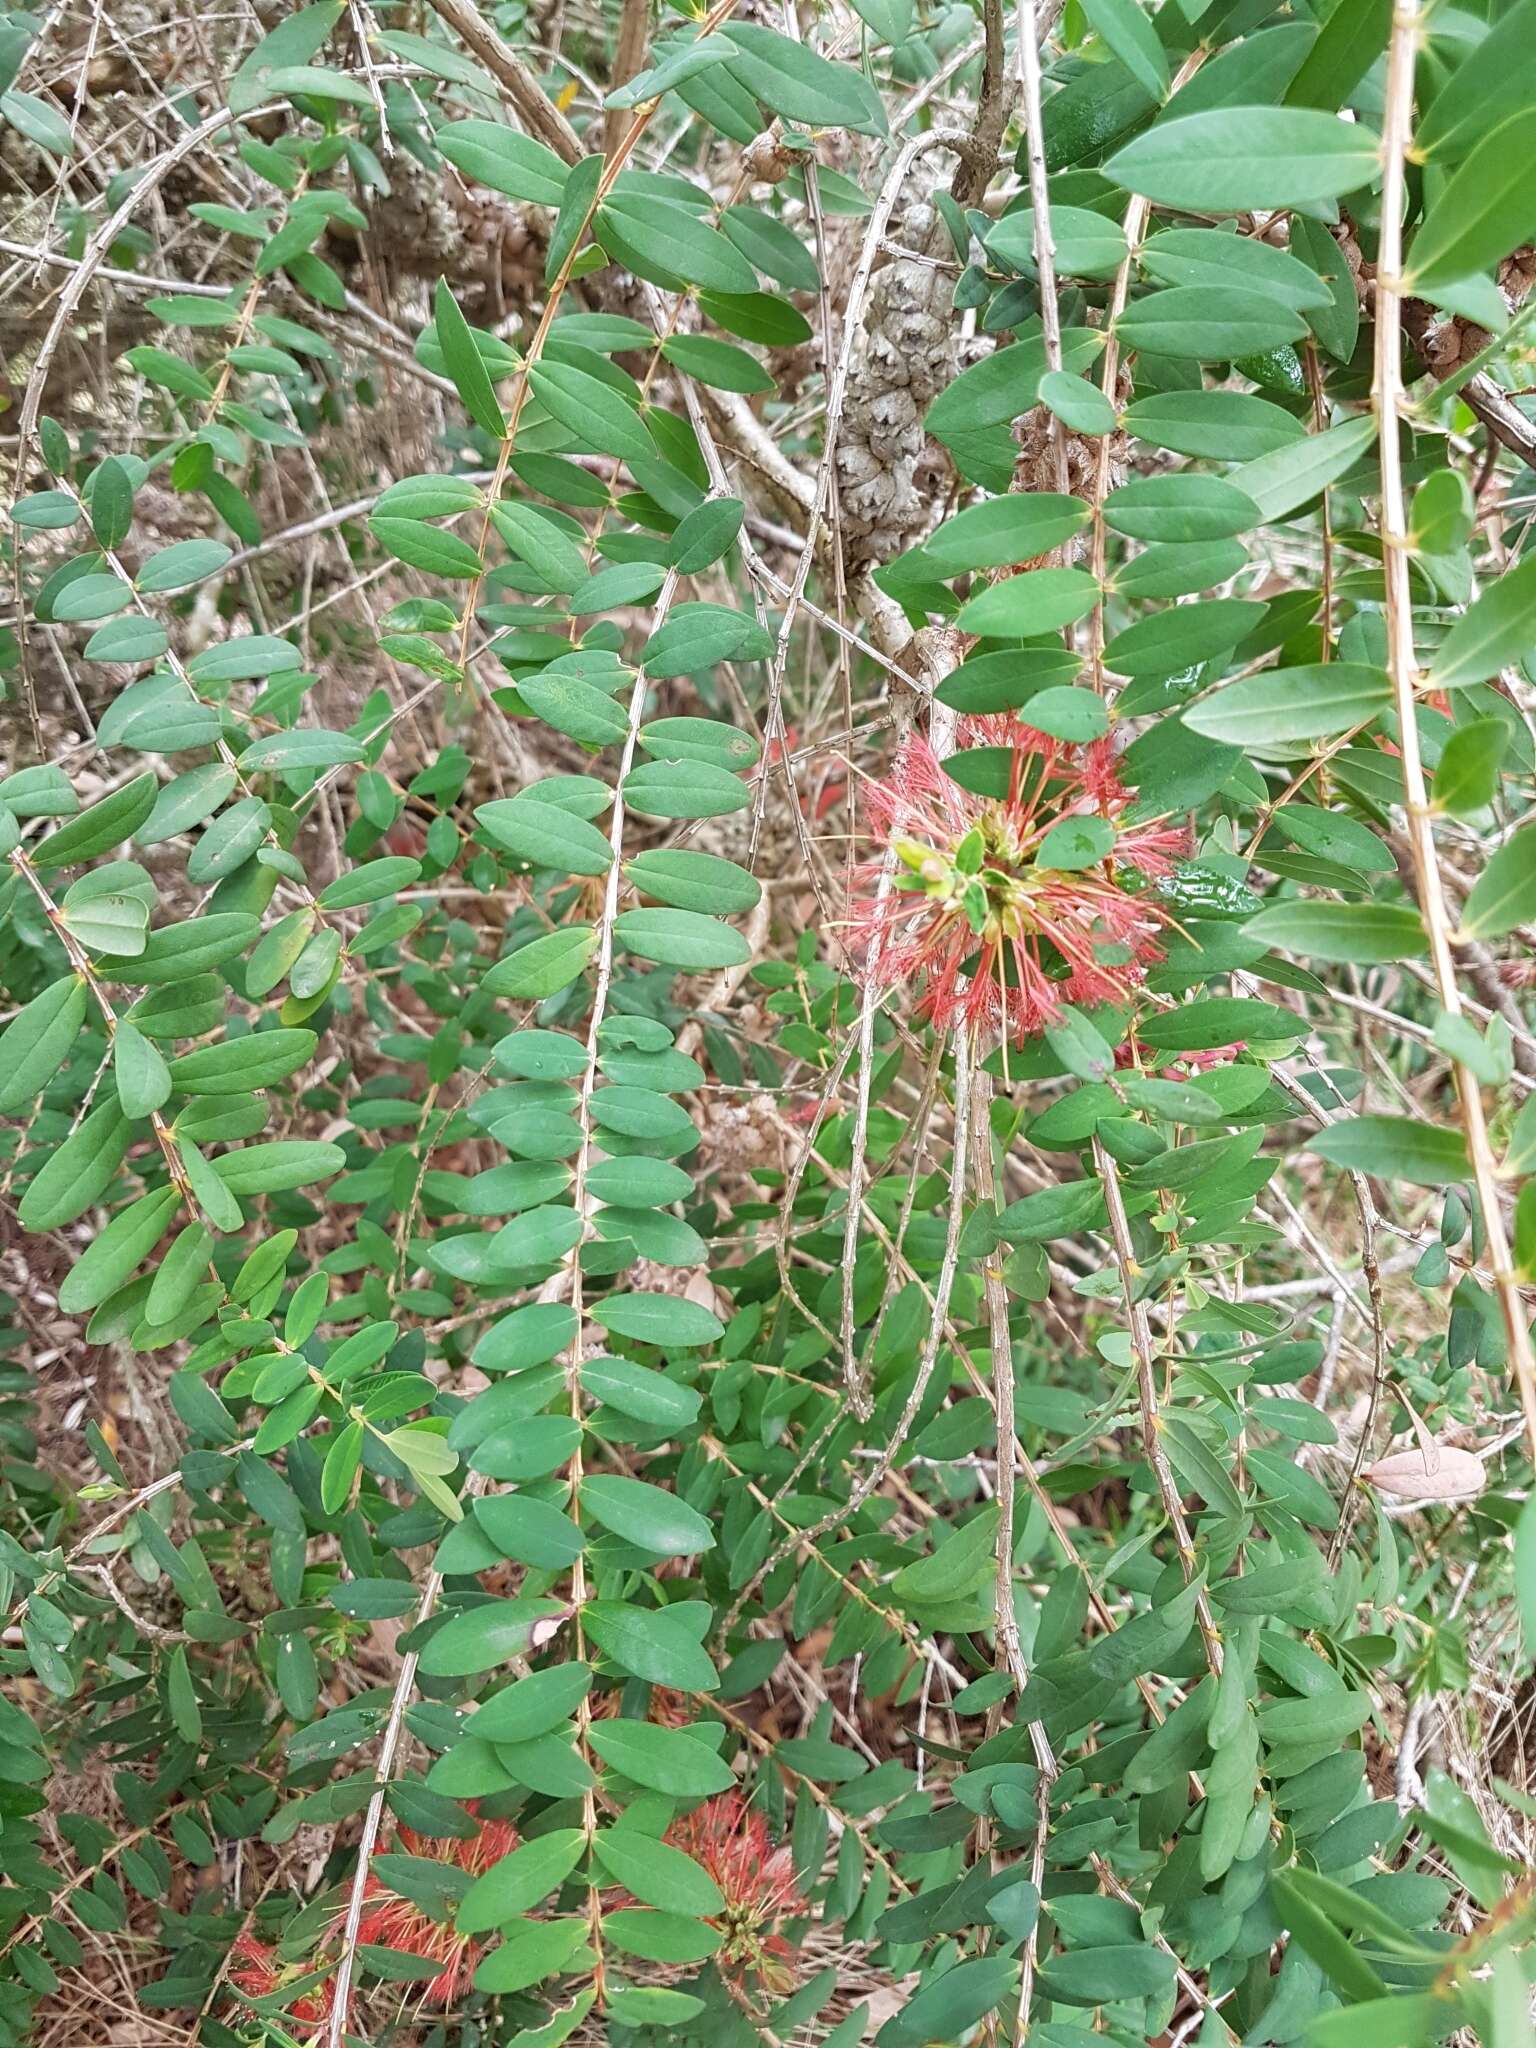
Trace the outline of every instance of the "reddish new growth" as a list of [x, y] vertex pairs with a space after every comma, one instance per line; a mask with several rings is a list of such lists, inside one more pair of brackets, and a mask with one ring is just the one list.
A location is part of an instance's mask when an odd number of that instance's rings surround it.
[[[1081, 746], [1060, 742], [1007, 715], [961, 721], [961, 746], [1007, 748], [1013, 757], [1006, 796], [976, 796], [951, 778], [928, 742], [919, 736], [906, 742], [888, 779], [866, 786], [866, 803], [879, 837], [898, 856], [894, 893], [862, 902], [857, 920], [868, 974], [882, 987], [922, 977], [920, 1013], [940, 1029], [964, 1018], [976, 1032], [992, 1029], [1021, 1042], [1061, 1017], [1063, 1003], [1092, 1005], [1126, 1001], [1161, 954], [1159, 937], [1169, 915], [1140, 884], [1167, 876], [1188, 847], [1185, 832], [1161, 824], [1125, 822], [1132, 800], [1116, 773], [1108, 739]], [[1045, 843], [1055, 829], [1076, 820], [1088, 829]]]
[[[437, 1921], [370, 1871], [358, 1933], [359, 1945], [389, 1948], [441, 1965], [420, 1996], [425, 2006], [450, 2006], [469, 1988], [483, 1945], [457, 1932], [452, 1922]], [[398, 1832], [398, 1845], [405, 1853], [442, 1862], [477, 1878], [518, 1846], [518, 1834], [511, 1822], [489, 1819], [481, 1822], [475, 1835], [461, 1839], [425, 1837], [402, 1825]], [[475, 1815], [478, 1803], [469, 1800], [466, 1810]]]
[[[233, 1946], [228, 1976], [230, 1984], [253, 1999], [263, 1999], [281, 1991], [284, 1983], [308, 1974], [308, 1966], [301, 1968], [282, 1963], [275, 1948], [249, 1933], [240, 1936]], [[288, 2011], [291, 2020], [301, 2026], [320, 2026], [329, 2020], [333, 2003], [332, 1986], [328, 1978], [293, 2001]]]
[[706, 1870], [722, 1894], [725, 1909], [710, 1922], [724, 1937], [716, 1960], [723, 1973], [736, 1981], [751, 1976], [765, 1988], [781, 1993], [792, 1988], [794, 1949], [776, 1930], [780, 1920], [807, 1910], [796, 1888], [791, 1851], [786, 1844], [774, 1849], [764, 1817], [735, 1791], [711, 1797], [702, 1807], [672, 1823], [664, 1839], [690, 1856]]

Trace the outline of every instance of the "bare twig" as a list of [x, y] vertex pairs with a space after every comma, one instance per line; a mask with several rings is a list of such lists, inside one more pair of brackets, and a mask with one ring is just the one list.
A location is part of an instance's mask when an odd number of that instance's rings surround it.
[[[1461, 1016], [1463, 1005], [1421, 757], [1416, 702], [1418, 670], [1414, 644], [1408, 529], [1398, 432], [1402, 402], [1402, 224], [1406, 160], [1411, 138], [1414, 60], [1422, 29], [1418, 0], [1397, 0], [1388, 58], [1384, 127], [1381, 233], [1376, 296], [1374, 403], [1378, 423], [1389, 667], [1393, 689], [1408, 830], [1416, 887], [1440, 1003], [1447, 1016]], [[1510, 1357], [1532, 1454], [1536, 1457], [1536, 1357], [1512, 1264], [1494, 1158], [1478, 1078], [1459, 1060], [1453, 1062], [1462, 1121]]]

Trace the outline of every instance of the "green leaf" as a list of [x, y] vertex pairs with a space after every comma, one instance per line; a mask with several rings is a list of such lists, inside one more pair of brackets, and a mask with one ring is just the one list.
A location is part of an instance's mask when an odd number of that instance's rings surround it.
[[684, 1298], [661, 1294], [630, 1293], [608, 1296], [593, 1307], [593, 1318], [612, 1333], [668, 1349], [694, 1349], [715, 1343], [723, 1334], [723, 1327], [712, 1311]]
[[1058, 567], [1026, 571], [990, 586], [965, 602], [955, 622], [962, 631], [988, 637], [1025, 638], [1049, 633], [1080, 620], [1098, 601], [1101, 586], [1084, 570]]
[[1144, 616], [1112, 637], [1105, 650], [1105, 663], [1117, 673], [1131, 677], [1149, 676], [1166, 677], [1227, 653], [1262, 618], [1263, 608], [1242, 599], [1208, 599], [1196, 604], [1175, 606]]
[[1283, 746], [1333, 736], [1370, 722], [1390, 706], [1393, 686], [1384, 671], [1356, 663], [1340, 662], [1269, 670], [1223, 685], [1184, 712], [1184, 724], [1206, 737], [1244, 747]]
[[672, 534], [669, 549], [670, 562], [680, 575], [694, 576], [723, 557], [738, 537], [745, 517], [745, 505], [739, 499], [711, 499], [688, 514]]
[[1505, 9], [1457, 65], [1449, 80], [1440, 86], [1420, 120], [1414, 140], [1416, 153], [1443, 161], [1457, 161], [1507, 115], [1536, 102], [1536, 4], [1531, 0], [1517, 0], [1517, 4]]
[[1349, 123], [1313, 109], [1259, 106], [1213, 108], [1158, 122], [1111, 157], [1103, 167], [1105, 176], [1125, 189], [1164, 205], [1203, 214], [1311, 207], [1370, 184], [1378, 173], [1380, 139], [1361, 122]]
[[[476, 1710], [471, 1726], [474, 1738], [500, 1744], [523, 1744], [566, 1724], [590, 1689], [592, 1673], [587, 1665], [573, 1661], [533, 1672], [488, 1697]], [[477, 1504], [477, 1518], [487, 1503]]]
[[136, 957], [144, 951], [149, 911], [141, 897], [115, 893], [91, 893], [81, 898], [72, 888], [61, 907], [60, 922], [89, 951], [127, 958]]
[[421, 1652], [421, 1670], [428, 1677], [463, 1677], [489, 1670], [529, 1651], [536, 1629], [563, 1611], [558, 1600], [527, 1598], [488, 1600], [451, 1617], [434, 1633]]
[[1338, 862], [1363, 873], [1390, 873], [1396, 869], [1392, 850], [1370, 829], [1347, 813], [1295, 802], [1281, 804], [1274, 814], [1274, 825], [1287, 840], [1322, 859]]
[[1006, 1207], [997, 1219], [1000, 1238], [1009, 1243], [1042, 1242], [1059, 1237], [1071, 1236], [1096, 1227], [1104, 1213], [1103, 1192], [1097, 1180], [1084, 1179], [1046, 1188], [1023, 1197]]
[[173, 1084], [167, 1064], [160, 1053], [129, 1019], [120, 1019], [113, 1037], [113, 1060], [115, 1084], [124, 1115], [131, 1118], [143, 1117], [162, 1106], [172, 1091]]
[[606, 95], [603, 106], [622, 110], [634, 108], [673, 89], [699, 73], [727, 60], [732, 54], [730, 45], [717, 35], [704, 35], [695, 40], [683, 40], [658, 53], [661, 61], [635, 75], [622, 86]]
[[567, 986], [580, 975], [597, 950], [599, 935], [595, 927], [580, 925], [549, 933], [525, 945], [496, 963], [486, 974], [481, 985], [485, 994], [526, 1000], [542, 1000]]
[[451, 580], [468, 581], [481, 575], [482, 563], [475, 549], [456, 535], [416, 520], [375, 516], [369, 520], [370, 530], [388, 554], [410, 566]]
[[1112, 53], [1155, 100], [1165, 99], [1169, 86], [1168, 61], [1158, 34], [1137, 0], [1082, 0], [1084, 15]]
[[625, 460], [655, 460], [658, 450], [637, 412], [613, 388], [586, 372], [568, 364], [544, 363], [530, 370], [531, 389], [547, 412], [577, 437], [579, 445]]
[[686, 850], [661, 849], [634, 854], [623, 864], [626, 877], [639, 892], [682, 909], [734, 914], [752, 910], [761, 899], [761, 884], [736, 863], [711, 855]]
[[32, 856], [35, 865], [42, 870], [85, 862], [131, 838], [153, 810], [160, 784], [153, 772], [145, 772], [76, 816], [41, 842]]
[[177, 1643], [171, 1652], [166, 1671], [166, 1700], [173, 1727], [182, 1741], [196, 1747], [201, 1740], [203, 1723], [185, 1647]]
[[1042, 838], [1035, 856], [1036, 865], [1043, 870], [1076, 871], [1099, 864], [1111, 854], [1115, 840], [1115, 829], [1106, 819], [1090, 816], [1065, 818], [1052, 825]]
[[673, 820], [686, 820], [725, 816], [746, 808], [751, 801], [750, 792], [739, 777], [715, 764], [689, 760], [654, 760], [634, 766], [622, 784], [627, 806], [640, 815]]
[[359, 1420], [351, 1420], [331, 1435], [327, 1442], [320, 1486], [322, 1507], [331, 1515], [339, 1512], [349, 1498], [354, 1477], [360, 1467], [365, 1425]]
[[1418, 912], [1407, 907], [1381, 904], [1291, 900], [1271, 904], [1244, 925], [1244, 932], [1268, 945], [1322, 962], [1377, 964], [1418, 957], [1427, 952], [1428, 942]]
[[366, 759], [366, 749], [358, 742], [344, 735], [315, 728], [298, 728], [255, 741], [242, 752], [239, 758], [242, 773], [276, 770], [311, 769], [360, 762]]
[[803, 44], [764, 26], [727, 21], [720, 33], [737, 47], [729, 71], [750, 93], [783, 119], [815, 128], [845, 128], [857, 133], [884, 135], [887, 126], [880, 97], [864, 80], [856, 67], [833, 63]]
[[1432, 556], [1449, 555], [1466, 544], [1476, 525], [1476, 503], [1469, 483], [1461, 473], [1447, 468], [1433, 471], [1414, 493], [1409, 539], [1415, 551]]
[[1016, 1999], [1020, 1965], [1015, 1957], [993, 1955], [967, 1960], [932, 1974], [881, 2029], [876, 2039], [879, 2048], [919, 2048], [919, 2044], [962, 2037], [989, 2013]]
[[1253, 502], [1223, 479], [1183, 473], [1175, 475], [1137, 478], [1110, 493], [1104, 503], [1104, 516], [1111, 529], [1146, 541], [1184, 543], [1226, 538], [1257, 525], [1259, 514]]
[[625, 1541], [661, 1556], [691, 1556], [714, 1547], [715, 1537], [708, 1521], [677, 1496], [642, 1480], [595, 1473], [584, 1478], [580, 1495], [582, 1510]]
[[386, 856], [366, 863], [341, 875], [320, 892], [318, 900], [322, 910], [349, 908], [367, 905], [392, 896], [400, 889], [409, 886], [419, 878], [422, 871], [421, 862], [404, 856]]
[[197, 682], [219, 682], [257, 678], [299, 669], [301, 665], [300, 650], [289, 641], [271, 635], [239, 635], [205, 649], [188, 661], [188, 672]]
[[69, 1315], [94, 1308], [125, 1283], [158, 1242], [178, 1206], [179, 1196], [175, 1187], [162, 1188], [144, 1196], [117, 1215], [65, 1275], [58, 1292], [59, 1308]]
[[171, 1322], [193, 1298], [198, 1288], [207, 1277], [213, 1236], [204, 1224], [194, 1221], [184, 1226], [175, 1238], [155, 1271], [145, 1310], [146, 1320], [152, 1324]]
[[1126, 429], [1149, 444], [1186, 455], [1232, 461], [1246, 461], [1275, 453], [1303, 438], [1304, 429], [1290, 413], [1258, 396], [1230, 391], [1178, 390], [1148, 394], [1128, 406], [1123, 417]]
[[[589, 1923], [583, 1916], [545, 1920], [516, 1920], [505, 1928], [503, 1942], [476, 1965], [473, 1981], [475, 1990], [496, 1994], [515, 1993], [552, 1975], [591, 1966], [596, 1952], [584, 1945]], [[595, 1991], [591, 1988], [581, 1991], [544, 2026], [520, 2030], [523, 2048], [556, 2048], [579, 2026], [594, 2001]]]
[[445, 279], [439, 277], [434, 296], [434, 318], [438, 343], [442, 350], [450, 376], [469, 416], [496, 441], [506, 439], [507, 425], [484, 362], [468, 324]]
[[132, 526], [134, 487], [126, 466], [116, 456], [109, 456], [95, 472], [91, 480], [89, 507], [93, 533], [103, 549], [116, 549], [126, 537]]
[[1536, 1652], [1536, 1495], [1529, 1495], [1516, 1521], [1514, 1540], [1514, 1574], [1515, 1592], [1527, 1660]]
[[755, 291], [758, 279], [752, 265], [734, 242], [688, 207], [667, 199], [629, 191], [621, 187], [596, 213], [593, 233], [607, 251], [648, 281], [673, 290], [685, 285], [730, 294], [745, 294]]
[[[18, 1207], [19, 1220], [27, 1230], [53, 1230], [77, 1218], [101, 1198], [114, 1179], [133, 1138], [128, 1111], [109, 1099], [95, 1107], [50, 1155], [35, 1174]], [[117, 1036], [119, 1052], [124, 1028], [120, 1023]]]
[[665, 358], [688, 376], [710, 387], [748, 395], [775, 390], [775, 380], [755, 358], [739, 347], [708, 336], [678, 335], [663, 343], [662, 352]]
[[213, 1168], [224, 1185], [233, 1195], [285, 1192], [335, 1174], [347, 1163], [341, 1146], [321, 1141], [291, 1140], [248, 1146], [220, 1155]]
[[66, 158], [73, 154], [74, 140], [69, 122], [56, 106], [32, 93], [18, 90], [0, 92], [0, 118], [49, 155]]
[[1405, 1117], [1370, 1115], [1337, 1121], [1311, 1140], [1309, 1149], [1336, 1164], [1388, 1180], [1399, 1179], [1416, 1186], [1439, 1187], [1467, 1181], [1471, 1171], [1461, 1131], [1436, 1126]]
[[290, 1028], [253, 1032], [196, 1049], [174, 1061], [169, 1072], [172, 1082], [178, 1092], [199, 1095], [231, 1095], [269, 1086], [297, 1070], [312, 1056], [318, 1041], [313, 1030]]
[[1331, 294], [1314, 269], [1289, 252], [1257, 238], [1204, 228], [1173, 228], [1160, 231], [1144, 242], [1137, 259], [1149, 276], [1164, 284], [1222, 290], [1235, 286], [1264, 295], [1301, 315], [1331, 305]]
[[[1342, 250], [1321, 223], [1296, 215], [1291, 222], [1290, 249], [1316, 273], [1329, 294], [1328, 306], [1308, 310], [1308, 322], [1321, 347], [1337, 361], [1345, 364], [1353, 358], [1360, 325], [1360, 307], [1354, 275]], [[1361, 13], [1366, 5], [1376, 6], [1380, 0], [1362, 0]], [[1334, 21], [1341, 18], [1343, 10], [1335, 10]]]
[[588, 821], [527, 794], [477, 806], [474, 816], [483, 831], [498, 846], [520, 859], [567, 875], [605, 875], [613, 861], [613, 849], [606, 835]]
[[1276, 1005], [1249, 998], [1212, 998], [1184, 1004], [1179, 1009], [1145, 1019], [1138, 1029], [1143, 1043], [1157, 1050], [1183, 1052], [1232, 1046], [1238, 1042], [1259, 1043], [1291, 1040], [1305, 1035], [1309, 1027], [1306, 1020]]
[[1386, 1995], [1386, 1984], [1344, 1936], [1327, 1913], [1314, 1905], [1287, 1873], [1276, 1873], [1271, 1880], [1271, 1893], [1280, 1921], [1340, 1990], [1356, 2001], [1379, 1999]]
[[1536, 917], [1536, 827], [1526, 827], [1512, 836], [1490, 859], [1470, 892], [1463, 909], [1460, 936], [1467, 940], [1500, 937]]
[[1114, 431], [1118, 417], [1113, 405], [1098, 387], [1082, 377], [1066, 371], [1050, 371], [1039, 380], [1038, 400], [1072, 432], [1097, 439]]
[[751, 949], [743, 937], [720, 919], [683, 909], [638, 909], [621, 913], [615, 922], [615, 938], [626, 952], [688, 973], [743, 964], [751, 958]]
[[1308, 434], [1269, 454], [1259, 456], [1231, 472], [1228, 479], [1254, 501], [1266, 523], [1282, 519], [1301, 508], [1349, 471], [1376, 439], [1374, 417], [1368, 414], [1345, 421], [1323, 432]]
[[622, 739], [628, 727], [626, 710], [615, 704], [605, 691], [579, 677], [560, 672], [526, 677], [519, 685], [519, 696], [530, 711], [555, 729], [587, 746], [602, 747]]
[[459, 1904], [454, 1923], [462, 1934], [478, 1934], [503, 1925], [546, 1900], [573, 1871], [586, 1850], [587, 1838], [582, 1828], [566, 1828], [542, 1834], [516, 1848], [477, 1879]]
[[644, 1903], [666, 1911], [702, 1917], [725, 1912], [727, 1902], [708, 1871], [681, 1850], [631, 1828], [616, 1827], [599, 1831], [593, 1838], [594, 1855], [611, 1877]]
[[988, 1583], [1000, 1514], [995, 1504], [984, 1508], [942, 1539], [932, 1554], [905, 1566], [890, 1581], [890, 1591], [905, 1606], [938, 1607], [972, 1598]]
[[1429, 208], [1409, 250], [1406, 285], [1410, 291], [1431, 291], [1492, 267], [1530, 235], [1536, 215], [1527, 168], [1536, 138], [1536, 108], [1525, 108], [1484, 135]]
[[491, 521], [506, 544], [553, 588], [562, 591], [575, 590], [588, 576], [587, 554], [574, 537], [538, 509], [513, 501], [504, 501], [491, 508]]
[[1040, 1972], [1041, 1989], [1051, 1998], [1072, 2006], [1095, 2006], [1134, 1998], [1165, 1999], [1172, 1993], [1177, 1965], [1174, 1956], [1148, 1944], [1123, 1944], [1075, 1949], [1053, 1956]]
[[647, 674], [658, 680], [698, 674], [725, 660], [750, 661], [767, 658], [773, 651], [773, 639], [751, 614], [719, 605], [701, 603], [676, 606], [667, 621], [648, 641], [641, 660]]
[[608, 1765], [635, 1783], [679, 1799], [694, 1800], [734, 1788], [737, 1779], [730, 1767], [697, 1733], [660, 1727], [647, 1721], [619, 1719], [593, 1723], [589, 1735], [590, 1746]]
[[175, 543], [151, 555], [135, 577], [135, 586], [142, 593], [159, 593], [178, 590], [207, 579], [221, 570], [233, 552], [226, 544], [208, 539], [194, 539]]
[[[1118, 221], [1081, 207], [1052, 205], [1049, 216], [1058, 275], [1111, 278], [1127, 256], [1125, 238]], [[1032, 208], [1025, 204], [1008, 212], [984, 235], [984, 247], [997, 262], [1032, 277], [1035, 273], [1035, 216]], [[1045, 379], [1039, 385], [1043, 400]], [[1100, 406], [1106, 404], [1099, 392]]]
[[942, 522], [923, 545], [923, 556], [944, 579], [978, 569], [1012, 565], [1032, 559], [1070, 539], [1085, 526], [1090, 508], [1080, 499], [1053, 493], [1015, 493], [976, 504]]
[[466, 120], [450, 122], [438, 129], [433, 139], [444, 157], [470, 179], [517, 200], [558, 207], [569, 171], [562, 159], [543, 144], [504, 125], [487, 121]]
[[67, 1058], [85, 1017], [87, 1003], [85, 982], [71, 973], [56, 980], [19, 1010], [0, 1034], [0, 1112], [8, 1112], [33, 1099], [44, 1088]]
[[761, 757], [761, 749], [755, 737], [717, 719], [681, 716], [650, 721], [639, 729], [639, 744], [652, 757], [669, 760], [697, 760], [738, 772], [750, 770]]
[[1301, 314], [1262, 292], [1235, 287], [1172, 286], [1134, 303], [1116, 324], [1123, 346], [1138, 351], [1210, 361], [1262, 354], [1303, 337], [1308, 330]]
[[258, 918], [246, 912], [217, 912], [151, 931], [143, 953], [133, 962], [130, 979], [139, 986], [152, 987], [181, 982], [220, 964], [245, 948], [260, 930]]
[[[725, 1937], [709, 1922], [672, 1913], [640, 1908], [619, 1908], [604, 1915], [604, 1937], [620, 1950], [655, 1962], [675, 1964], [699, 1962], [718, 1952]], [[872, 0], [864, 0], [864, 8], [869, 9]]]
[[1536, 555], [1532, 553], [1492, 581], [1446, 635], [1433, 659], [1429, 679], [1431, 688], [1454, 689], [1477, 683], [1520, 661], [1536, 647]]
[[612, 1600], [590, 1600], [582, 1611], [585, 1628], [601, 1653], [621, 1671], [652, 1684], [672, 1686], [678, 1690], [708, 1692], [718, 1689], [720, 1678], [688, 1620], [674, 1608], [644, 1608]]

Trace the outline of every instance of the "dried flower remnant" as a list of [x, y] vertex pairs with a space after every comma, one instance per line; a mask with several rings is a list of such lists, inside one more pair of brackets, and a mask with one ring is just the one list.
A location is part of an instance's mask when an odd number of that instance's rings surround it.
[[1160, 822], [1126, 822], [1132, 799], [1117, 775], [1108, 739], [1080, 746], [1059, 741], [1010, 716], [963, 720], [961, 747], [1006, 750], [1012, 756], [1006, 795], [979, 796], [955, 781], [925, 738], [909, 739], [888, 778], [866, 785], [865, 802], [877, 836], [896, 856], [895, 889], [882, 896], [871, 887], [874, 869], [867, 866], [855, 924], [869, 976], [883, 988], [920, 976], [925, 986], [918, 1013], [941, 1029], [963, 1018], [977, 1031], [994, 1027], [1006, 1040], [1023, 1041], [1059, 1019], [1064, 1005], [1124, 1002], [1161, 954], [1160, 937], [1170, 915], [1144, 884], [1166, 877], [1188, 849], [1186, 833]]
[[[309, 1965], [300, 1968], [283, 1962], [275, 1947], [246, 1932], [233, 1944], [228, 1980], [232, 1987], [252, 1999], [265, 1999], [281, 1992], [285, 1983], [310, 1974]], [[330, 2017], [333, 2001], [332, 1983], [327, 1979], [298, 1996], [286, 2010], [292, 2023], [300, 2027], [322, 2026]]]
[[806, 1911], [806, 1903], [798, 1893], [789, 1845], [773, 1847], [765, 1818], [737, 1792], [724, 1792], [672, 1824], [664, 1839], [696, 1860], [713, 1879], [724, 1900], [724, 1909], [710, 1921], [724, 1939], [715, 1959], [722, 1973], [738, 1984], [750, 1978], [765, 1989], [783, 1993], [793, 1986], [795, 1949], [777, 1930], [781, 1920]]
[[[358, 1935], [359, 1945], [386, 1948], [438, 1963], [441, 1967], [420, 1993], [423, 2005], [441, 2008], [452, 2004], [468, 1989], [484, 1945], [457, 1931], [452, 1921], [438, 1920], [388, 1886], [376, 1873], [370, 1873]], [[487, 1818], [472, 1837], [429, 1838], [404, 1825], [398, 1831], [398, 1847], [407, 1854], [443, 1863], [477, 1878], [517, 1847], [520, 1837], [511, 1822]], [[465, 1802], [472, 1816], [478, 1810], [475, 1802]]]

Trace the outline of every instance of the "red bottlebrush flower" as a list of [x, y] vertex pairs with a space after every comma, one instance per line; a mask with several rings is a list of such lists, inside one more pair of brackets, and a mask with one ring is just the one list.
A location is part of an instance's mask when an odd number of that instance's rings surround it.
[[[389, 1948], [440, 1964], [440, 1968], [421, 1994], [424, 2005], [446, 2008], [468, 1989], [484, 1945], [458, 1932], [451, 1922], [437, 1921], [370, 1872], [358, 1934], [359, 1944]], [[405, 1825], [398, 1829], [398, 1845], [405, 1853], [442, 1862], [478, 1877], [518, 1846], [518, 1833], [510, 1821], [487, 1819], [472, 1837], [426, 1838]], [[477, 1803], [465, 1802], [470, 1814], [477, 1813]]]
[[794, 1986], [794, 1949], [776, 1930], [781, 1920], [807, 1910], [797, 1890], [790, 1847], [773, 1848], [764, 1815], [748, 1805], [739, 1792], [724, 1792], [672, 1824], [664, 1839], [696, 1860], [713, 1879], [724, 1899], [724, 1910], [710, 1921], [724, 1937], [715, 1962], [735, 1981], [751, 1975], [765, 1988], [783, 1993]]
[[[264, 1998], [281, 1991], [284, 1982], [308, 1973], [308, 1967], [301, 1969], [282, 1963], [275, 1948], [247, 1932], [240, 1936], [232, 1948], [228, 1982], [238, 1990], [253, 1998]], [[320, 2026], [329, 2020], [333, 2003], [333, 1987], [327, 1979], [298, 1997], [288, 2009], [293, 2022], [305, 2026]]]
[[[664, 1728], [681, 1729], [691, 1725], [696, 1717], [694, 1703], [688, 1694], [664, 1685], [652, 1685], [646, 1715], [647, 1720]], [[590, 1703], [591, 1719], [598, 1720], [617, 1718], [622, 1711], [623, 1691], [617, 1688], [592, 1695]]]
[[[869, 976], [883, 987], [921, 976], [925, 985], [918, 1012], [941, 1028], [963, 1018], [977, 1031], [990, 1027], [1019, 1042], [1060, 1018], [1063, 1004], [1126, 1001], [1160, 953], [1159, 936], [1169, 915], [1138, 883], [1165, 877], [1189, 847], [1184, 831], [1158, 823], [1125, 823], [1132, 799], [1119, 779], [1107, 739], [1082, 747], [1061, 742], [1009, 716], [962, 720], [962, 747], [1007, 747], [1013, 758], [1010, 786], [1004, 797], [977, 796], [954, 782], [925, 738], [908, 740], [889, 778], [866, 786], [866, 803], [878, 836], [898, 857], [894, 889], [868, 895], [855, 915]], [[1039, 859], [1047, 834], [1069, 820], [1091, 820], [1114, 827], [1114, 842], [1101, 858], [1083, 866], [1051, 867]]]

